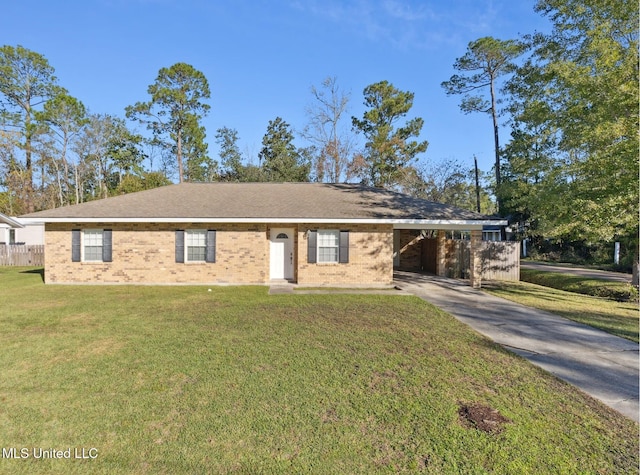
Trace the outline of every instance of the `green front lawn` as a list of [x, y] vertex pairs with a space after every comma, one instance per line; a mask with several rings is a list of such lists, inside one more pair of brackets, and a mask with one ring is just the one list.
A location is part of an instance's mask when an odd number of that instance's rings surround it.
[[[478, 335], [447, 314], [414, 297], [379, 295], [267, 295], [267, 287], [217, 287], [45, 286], [40, 275], [26, 269], [0, 268], [0, 365], [0, 440], [3, 448], [97, 449], [96, 459], [0, 459], [0, 473], [141, 473], [421, 473], [450, 474], [636, 473], [639, 461], [638, 425]], [[461, 417], [463, 405], [491, 407], [507, 420], [482, 430]]]
[[527, 282], [564, 291], [605, 298], [611, 300], [625, 302], [638, 302], [638, 289], [628, 283], [603, 280], [564, 273], [553, 272], [544, 270], [521, 269], [521, 280]]
[[639, 342], [639, 317], [638, 304], [630, 302], [620, 302], [607, 299], [580, 294], [525, 282], [488, 282], [483, 285], [483, 290], [503, 298], [525, 305], [553, 313], [574, 321], [588, 325], [636, 342]]

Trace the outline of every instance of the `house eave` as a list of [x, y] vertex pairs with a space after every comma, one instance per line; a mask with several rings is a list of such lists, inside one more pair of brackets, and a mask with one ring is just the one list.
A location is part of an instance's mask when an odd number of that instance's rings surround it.
[[394, 222], [394, 229], [414, 229], [418, 230], [423, 229], [431, 229], [462, 230], [482, 230], [484, 226], [490, 225], [505, 226], [509, 223], [505, 220], [403, 220], [400, 222]]
[[506, 220], [423, 219], [406, 219], [372, 218], [359, 219], [353, 218], [287, 218], [279, 217], [257, 218], [228, 218], [206, 217], [183, 217], [179, 218], [159, 217], [153, 218], [143, 217], [52, 217], [50, 218], [21, 218], [22, 222], [26, 224], [59, 223], [151, 223], [173, 223], [177, 224], [196, 223], [210, 223], [235, 224], [239, 223], [256, 224], [268, 224], [273, 223], [294, 224], [390, 224], [395, 229], [463, 229], [467, 230], [480, 229], [487, 225], [508, 225]]
[[13, 228], [24, 228], [25, 226], [20, 222], [15, 219], [0, 213], [0, 223], [1, 223], [5, 224]]

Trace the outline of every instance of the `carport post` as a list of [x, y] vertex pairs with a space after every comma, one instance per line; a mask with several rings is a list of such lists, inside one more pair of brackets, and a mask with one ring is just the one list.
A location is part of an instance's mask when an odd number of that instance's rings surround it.
[[445, 249], [446, 241], [446, 231], [441, 229], [437, 231], [436, 237], [437, 241], [436, 252], [437, 253], [436, 260], [436, 275], [441, 276], [446, 276], [446, 247]]
[[480, 254], [480, 247], [482, 239], [482, 230], [471, 230], [470, 251], [470, 285], [474, 288], [480, 288], [481, 286], [482, 270]]

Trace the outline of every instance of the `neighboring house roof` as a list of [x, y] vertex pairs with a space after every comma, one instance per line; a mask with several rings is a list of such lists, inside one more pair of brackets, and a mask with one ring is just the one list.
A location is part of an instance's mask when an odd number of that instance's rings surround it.
[[22, 228], [25, 226], [22, 224], [18, 221], [12, 218], [1, 213], [0, 214], [0, 223], [4, 223], [13, 228]]
[[279, 222], [332, 222], [336, 223], [367, 222], [377, 222], [420, 225], [444, 223], [465, 225], [502, 224], [506, 222], [448, 205], [427, 201], [391, 191], [350, 184], [288, 183], [183, 183], [34, 213], [20, 217], [26, 221], [59, 222]]

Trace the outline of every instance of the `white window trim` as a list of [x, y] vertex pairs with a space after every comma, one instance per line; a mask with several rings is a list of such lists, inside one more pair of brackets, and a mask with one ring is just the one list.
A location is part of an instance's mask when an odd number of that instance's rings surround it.
[[[339, 264], [340, 242], [340, 231], [336, 229], [317, 229], [316, 246], [316, 262], [319, 264]], [[322, 260], [321, 255], [320, 248], [327, 248], [330, 246], [321, 246], [321, 233], [330, 233], [336, 236], [336, 243], [335, 247], [336, 251], [336, 255], [335, 260]]]
[[[102, 251], [104, 247], [104, 229], [92, 228], [83, 229], [82, 233], [81, 244], [81, 261], [91, 263], [99, 263], [104, 262], [102, 257], [103, 253]], [[86, 243], [86, 233], [90, 232], [98, 232], [100, 235], [100, 239], [101, 243], [100, 246], [101, 250], [99, 259], [87, 259], [85, 251]]]
[[[206, 259], [207, 247], [206, 249], [207, 229], [186, 229], [184, 236], [184, 263], [205, 263]], [[193, 260], [189, 259], [189, 235], [200, 234], [200, 233], [204, 234], [204, 246], [205, 252], [203, 258], [200, 260]], [[194, 245], [190, 247], [195, 247]]]
[[500, 231], [494, 230], [490, 230], [492, 231], [483, 231], [483, 241], [488, 241], [497, 242], [501, 241], [501, 235]]

